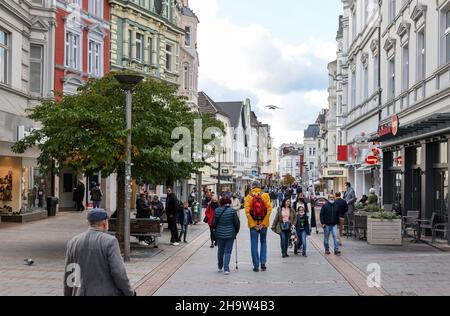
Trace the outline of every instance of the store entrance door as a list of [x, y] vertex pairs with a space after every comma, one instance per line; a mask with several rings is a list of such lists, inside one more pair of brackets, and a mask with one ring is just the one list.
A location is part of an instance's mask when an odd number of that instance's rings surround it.
[[448, 170], [443, 169], [435, 170], [435, 184], [434, 188], [435, 194], [435, 211], [437, 214], [437, 223], [448, 223], [448, 194], [449, 174]]
[[411, 205], [412, 209], [411, 210], [417, 211], [421, 211], [422, 191], [422, 178], [421, 171], [420, 169], [416, 169], [412, 171], [412, 193], [411, 198], [412, 196], [412, 201]]

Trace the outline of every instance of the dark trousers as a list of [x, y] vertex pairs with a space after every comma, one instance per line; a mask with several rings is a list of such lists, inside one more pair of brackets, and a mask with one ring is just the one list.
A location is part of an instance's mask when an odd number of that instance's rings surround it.
[[168, 218], [168, 223], [169, 229], [171, 232], [171, 243], [174, 243], [179, 241], [178, 236], [178, 231], [176, 219], [175, 217], [171, 218]]
[[85, 210], [85, 208], [82, 201], [76, 201], [76, 210], [79, 212], [81, 212]]
[[213, 232], [213, 228], [212, 226], [208, 227], [210, 228], [210, 236], [212, 246], [214, 244], [215, 244], [214, 236]]

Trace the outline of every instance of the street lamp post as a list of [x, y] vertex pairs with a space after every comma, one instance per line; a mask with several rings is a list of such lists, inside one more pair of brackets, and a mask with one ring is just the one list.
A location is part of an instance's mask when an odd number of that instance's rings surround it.
[[123, 230], [124, 238], [124, 261], [126, 262], [130, 261], [130, 218], [131, 196], [132, 191], [131, 184], [131, 169], [132, 165], [131, 152], [132, 136], [131, 132], [132, 128], [132, 96], [134, 87], [144, 79], [144, 77], [137, 75], [120, 74], [115, 76], [116, 80], [121, 84], [123, 89], [126, 91], [126, 128], [128, 133], [126, 147], [127, 145], [127, 158], [125, 164], [125, 184], [124, 188], [125, 192], [124, 219], [124, 232]]

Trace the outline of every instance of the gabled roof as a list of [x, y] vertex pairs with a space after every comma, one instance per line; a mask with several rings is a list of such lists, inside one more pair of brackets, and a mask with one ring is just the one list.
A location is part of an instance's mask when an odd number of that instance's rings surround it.
[[262, 124], [258, 121], [258, 120], [256, 115], [254, 111], [251, 111], [251, 125], [256, 127], [260, 125]]
[[320, 132], [320, 125], [318, 124], [312, 124], [308, 126], [308, 127], [304, 132], [304, 138], [315, 138], [319, 136]]
[[225, 116], [228, 117], [228, 114], [226, 113], [219, 107], [217, 105], [205, 92], [199, 92], [198, 97], [198, 104], [200, 113], [220, 114]]
[[221, 110], [227, 114], [230, 119], [232, 127], [236, 128], [239, 127], [239, 123], [241, 119], [241, 116], [244, 104], [242, 101], [238, 101], [240, 102], [217, 102], [216, 104]]
[[183, 8], [181, 10], [181, 14], [185, 16], [192, 17], [196, 18], [199, 22], [199, 20], [198, 18], [191, 8], [187, 7], [188, 6], [183, 6]]

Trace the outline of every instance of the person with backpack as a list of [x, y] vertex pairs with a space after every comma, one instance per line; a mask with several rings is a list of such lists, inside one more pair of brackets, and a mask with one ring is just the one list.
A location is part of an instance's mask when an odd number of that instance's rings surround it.
[[214, 237], [213, 222], [215, 211], [215, 210], [219, 208], [219, 204], [217, 196], [213, 195], [211, 201], [208, 205], [205, 214], [205, 221], [209, 226], [210, 230], [210, 234], [211, 244], [210, 248], [214, 248], [215, 247], [215, 243], [216, 241]]
[[100, 188], [96, 182], [93, 182], [93, 186], [91, 190], [91, 199], [93, 202], [93, 207], [94, 209], [101, 208], [101, 203], [103, 194]]
[[212, 225], [214, 229], [214, 236], [217, 241], [218, 249], [218, 268], [219, 272], [224, 271], [225, 275], [230, 275], [230, 262], [232, 254], [234, 242], [240, 229], [240, 220], [237, 211], [231, 205], [231, 200], [228, 196], [224, 196], [220, 201], [221, 207], [215, 210]]
[[[256, 181], [252, 183], [252, 189], [245, 199], [245, 212], [248, 220], [248, 224], [250, 231], [252, 260], [254, 268], [253, 271], [258, 273], [260, 266], [262, 271], [267, 271], [267, 232], [270, 225], [269, 221], [272, 210], [272, 206], [270, 200], [270, 196], [267, 194], [262, 192], [260, 182]], [[261, 252], [258, 251], [259, 241], [261, 244]]]
[[278, 211], [272, 226], [272, 230], [277, 234], [280, 235], [281, 241], [281, 250], [283, 258], [289, 257], [288, 250], [289, 240], [291, 236], [291, 230], [292, 226], [296, 224], [296, 214], [294, 210], [291, 206], [291, 199], [289, 198], [284, 200], [282, 204], [278, 209]]

